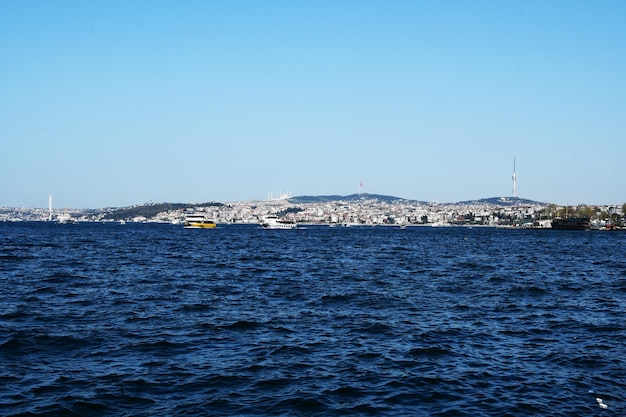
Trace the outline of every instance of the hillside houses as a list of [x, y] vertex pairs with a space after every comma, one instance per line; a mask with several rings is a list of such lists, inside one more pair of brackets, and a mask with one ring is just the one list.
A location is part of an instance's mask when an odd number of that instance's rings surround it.
[[[114, 208], [90, 210], [71, 210], [72, 217], [79, 221], [95, 221], [104, 222], [113, 221], [181, 223], [189, 213], [201, 213], [221, 224], [256, 224], [267, 215], [274, 214], [305, 224], [380, 225], [420, 225], [443, 226], [451, 225], [474, 226], [541, 227], [549, 223], [551, 218], [561, 216], [565, 213], [582, 213], [595, 220], [595, 224], [601, 226], [607, 222], [623, 221], [623, 206], [594, 206], [562, 207], [524, 200], [516, 201], [495, 199], [449, 204], [439, 204], [392, 198], [364, 195], [366, 196], [313, 200], [286, 199], [262, 201], [246, 201], [223, 203], [203, 203], [189, 204], [153, 203], [125, 208]], [[47, 220], [49, 216], [48, 210], [38, 209], [0, 208], [0, 221], [31, 220]]]

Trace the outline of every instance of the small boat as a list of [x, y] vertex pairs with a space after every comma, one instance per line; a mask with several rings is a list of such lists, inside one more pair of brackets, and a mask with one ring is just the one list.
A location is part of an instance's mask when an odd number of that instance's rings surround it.
[[450, 223], [442, 221], [437, 221], [433, 223], [432, 222], [431, 227], [450, 227], [451, 225]]
[[218, 225], [212, 220], [208, 219], [202, 214], [191, 214], [186, 217], [184, 224], [184, 228], [203, 228], [201, 229], [210, 228], [214, 228]]
[[553, 219], [551, 223], [552, 229], [559, 230], [590, 230], [590, 218], [581, 217], [579, 218], [569, 218], [565, 219], [561, 218], [557, 218]]
[[65, 212], [66, 213], [59, 214], [57, 217], [57, 222], [60, 224], [71, 224], [75, 223], [75, 219], [73, 219], [69, 213]]
[[294, 229], [297, 227], [297, 223], [295, 221], [282, 219], [278, 218], [278, 216], [274, 215], [268, 215], [260, 223], [263, 228], [268, 229]]

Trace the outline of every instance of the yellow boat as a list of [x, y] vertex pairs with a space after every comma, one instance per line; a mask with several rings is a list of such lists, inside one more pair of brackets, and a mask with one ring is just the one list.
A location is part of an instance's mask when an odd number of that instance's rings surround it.
[[185, 228], [215, 228], [217, 225], [215, 221], [207, 219], [204, 215], [200, 214], [195, 214], [191, 215], [187, 215], [184, 225]]

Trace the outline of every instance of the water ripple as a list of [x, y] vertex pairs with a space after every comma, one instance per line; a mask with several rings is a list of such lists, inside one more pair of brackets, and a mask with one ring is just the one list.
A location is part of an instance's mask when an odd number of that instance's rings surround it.
[[553, 231], [507, 231], [494, 229], [364, 228], [336, 229], [318, 227], [271, 234], [255, 227], [225, 226], [201, 234], [166, 225], [81, 225], [23, 224], [0, 224], [0, 296], [4, 302], [0, 317], [0, 383], [2, 387], [1, 415], [225, 415], [385, 415], [472, 416], [597, 415], [601, 410], [594, 399], [600, 395], [614, 415], [624, 414], [626, 329], [626, 263], [624, 254], [606, 248], [623, 248], [626, 235], [618, 233], [564, 233]]

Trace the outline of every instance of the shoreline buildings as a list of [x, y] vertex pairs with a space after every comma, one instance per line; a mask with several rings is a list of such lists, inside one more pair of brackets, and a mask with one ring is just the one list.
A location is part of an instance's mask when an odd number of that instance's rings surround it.
[[582, 216], [591, 218], [594, 227], [599, 228], [609, 223], [621, 223], [624, 218], [624, 206], [583, 206], [567, 207], [524, 200], [516, 197], [510, 199], [505, 197], [450, 204], [428, 203], [367, 194], [331, 198], [313, 197], [299, 197], [291, 198], [282, 193], [276, 198], [270, 198], [266, 201], [245, 201], [221, 203], [187, 204], [152, 203], [123, 208], [57, 210], [40, 208], [0, 208], [0, 221], [48, 221], [62, 213], [68, 213], [75, 221], [110, 222], [152, 222], [181, 224], [190, 213], [201, 213], [219, 224], [258, 224], [261, 219], [273, 215], [302, 224], [393, 226], [467, 226], [518, 227], [550, 227], [551, 219]]

